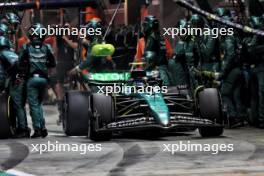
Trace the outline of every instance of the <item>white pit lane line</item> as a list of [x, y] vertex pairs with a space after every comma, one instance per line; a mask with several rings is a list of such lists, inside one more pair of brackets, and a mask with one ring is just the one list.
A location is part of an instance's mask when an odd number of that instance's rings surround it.
[[16, 176], [36, 176], [34, 175], [25, 173], [17, 170], [11, 169], [9, 170], [7, 170], [6, 173], [9, 174]]
[[48, 132], [48, 136], [66, 136], [66, 134], [62, 133], [57, 132], [59, 133], [55, 132]]

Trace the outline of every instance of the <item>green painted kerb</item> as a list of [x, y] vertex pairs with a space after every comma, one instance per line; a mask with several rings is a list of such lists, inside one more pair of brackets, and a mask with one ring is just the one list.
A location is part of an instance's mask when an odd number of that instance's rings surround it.
[[2, 171], [0, 171], [0, 176], [16, 176], [14, 175], [13, 175], [6, 173]]

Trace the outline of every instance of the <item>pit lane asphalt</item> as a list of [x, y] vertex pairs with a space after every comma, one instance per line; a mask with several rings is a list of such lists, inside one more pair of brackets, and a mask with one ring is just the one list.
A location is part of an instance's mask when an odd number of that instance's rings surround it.
[[[99, 152], [88, 152], [84, 156], [77, 152], [46, 152], [41, 155], [38, 152], [32, 151], [33, 148], [31, 144], [40, 144], [49, 142], [54, 143], [57, 141], [64, 144], [95, 144], [85, 137], [66, 137], [62, 132], [61, 127], [56, 126], [56, 122], [58, 113], [54, 106], [45, 106], [45, 113], [47, 125], [50, 135], [44, 139], [27, 140], [23, 139], [18, 140], [10, 139], [0, 141], [0, 170], [4, 170], [9, 173], [17, 175], [32, 175], [73, 176], [105, 176], [123, 176], [127, 175], [162, 176], [172, 176], [176, 175], [183, 176], [202, 176], [206, 175], [225, 176], [242, 176], [247, 175], [260, 176], [264, 176], [264, 130], [247, 127], [233, 130], [226, 130], [223, 137], [211, 139], [206, 139], [199, 136], [197, 131], [184, 133], [172, 133], [162, 137], [153, 139], [144, 138], [133, 136], [116, 136], [111, 142], [102, 142], [102, 150]], [[164, 144], [173, 144], [181, 142], [185, 143], [189, 142], [200, 144], [234, 144], [234, 152], [220, 152], [214, 155], [209, 152], [177, 152], [173, 155], [168, 152], [164, 152]]]

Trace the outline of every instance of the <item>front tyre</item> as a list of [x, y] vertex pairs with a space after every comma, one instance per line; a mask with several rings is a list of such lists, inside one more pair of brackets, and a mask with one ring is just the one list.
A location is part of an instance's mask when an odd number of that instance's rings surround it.
[[87, 133], [89, 126], [90, 106], [90, 98], [89, 100], [90, 93], [86, 91], [68, 91], [65, 96], [64, 109], [64, 113], [62, 123], [63, 121], [63, 129], [66, 135], [69, 136], [85, 136]]
[[88, 134], [88, 136], [91, 140], [96, 141], [107, 141], [111, 139], [112, 137], [112, 133], [110, 132], [105, 132], [107, 131], [101, 132], [97, 130], [105, 126], [113, 121], [115, 113], [114, 112], [114, 104], [113, 100], [111, 96], [107, 96], [103, 94], [93, 94], [92, 97], [92, 108], [93, 116], [94, 117], [90, 118], [90, 126]]
[[[217, 89], [213, 88], [206, 88], [199, 92], [197, 96], [198, 100], [198, 107], [200, 115], [203, 119], [207, 119], [219, 125], [223, 125], [223, 120], [222, 105], [220, 95]], [[203, 137], [213, 137], [220, 136], [222, 135], [224, 130], [222, 126], [214, 126], [210, 127], [201, 127], [199, 130], [200, 135]]]

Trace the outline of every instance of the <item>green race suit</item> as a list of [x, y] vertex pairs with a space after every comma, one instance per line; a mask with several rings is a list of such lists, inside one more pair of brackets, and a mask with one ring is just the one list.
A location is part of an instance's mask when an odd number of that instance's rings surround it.
[[[49, 68], [54, 68], [56, 65], [54, 56], [50, 45], [37, 45], [35, 46], [31, 44], [27, 44], [22, 47], [19, 60], [21, 69], [23, 69], [26, 73], [26, 81], [23, 85], [26, 87], [27, 97], [30, 109], [30, 113], [32, 120], [33, 124], [33, 128], [36, 130], [45, 128], [45, 121], [43, 115], [42, 104], [43, 96], [46, 90], [46, 87], [48, 83], [48, 74]], [[19, 120], [21, 122], [20, 126], [26, 126], [26, 116], [21, 116]]]
[[196, 37], [195, 42], [195, 43], [197, 50], [199, 59], [200, 69], [206, 71], [218, 72], [220, 69], [220, 59], [217, 44], [217, 39], [216, 39], [209, 35], [203, 35], [205, 36], [200, 36]]
[[187, 82], [186, 65], [186, 61], [185, 52], [186, 42], [179, 40], [174, 50], [174, 59], [170, 59], [168, 64], [170, 73], [171, 75], [171, 84], [174, 85], [186, 85], [188, 81]]
[[254, 67], [252, 70], [251, 83], [252, 91], [251, 95], [255, 95], [251, 99], [252, 103], [250, 104], [254, 104], [254, 106], [252, 110], [255, 115], [256, 113], [257, 119], [257, 125], [262, 125], [260, 126], [264, 127], [264, 43], [263, 45], [264, 40], [263, 37], [259, 36], [253, 36], [251, 39], [246, 42], [248, 48], [249, 54], [252, 64]]
[[6, 82], [7, 80], [7, 78], [14, 78], [16, 75], [16, 67], [18, 59], [18, 56], [12, 51], [8, 48], [3, 48], [5, 49], [0, 49], [0, 91], [2, 91], [7, 88]]
[[156, 53], [157, 56], [155, 62], [154, 60], [155, 66], [157, 66], [160, 74], [160, 77], [163, 81], [163, 85], [170, 85], [169, 73], [168, 68], [168, 60], [166, 56], [166, 48], [165, 39], [158, 33], [152, 32], [150, 36], [145, 37], [145, 49], [144, 53], [148, 52], [146, 51], [151, 51]]
[[241, 98], [240, 93], [241, 93], [241, 89], [244, 83], [243, 74], [240, 68], [240, 64], [238, 63], [238, 59], [236, 51], [236, 47], [237, 45], [235, 36], [227, 36], [220, 39], [220, 49], [223, 57], [222, 62], [222, 77], [223, 81], [222, 88], [222, 96], [224, 104], [226, 108], [228, 117], [233, 118], [239, 118], [243, 116], [243, 107]]
[[0, 64], [0, 92], [4, 90], [5, 89], [6, 75], [4, 67], [3, 68], [2, 64]]
[[[17, 65], [18, 67], [17, 61], [18, 63], [18, 57], [14, 52], [9, 50], [10, 49], [5, 49], [0, 52], [1, 63], [2, 63], [0, 67], [2, 68], [0, 72], [3, 71], [2, 73], [6, 74], [9, 79], [9, 83], [4, 87], [6, 88], [10, 88], [5, 90], [9, 90], [9, 94], [11, 97], [13, 104], [13, 106], [17, 119], [18, 128], [24, 128], [24, 130], [27, 126], [27, 123], [25, 122], [26, 114], [24, 109], [25, 101], [26, 101], [25, 96], [21, 95], [24, 93], [23, 84], [24, 86], [23, 82], [19, 82], [17, 81], [18, 69]], [[22, 123], [21, 121], [22, 118]]]

